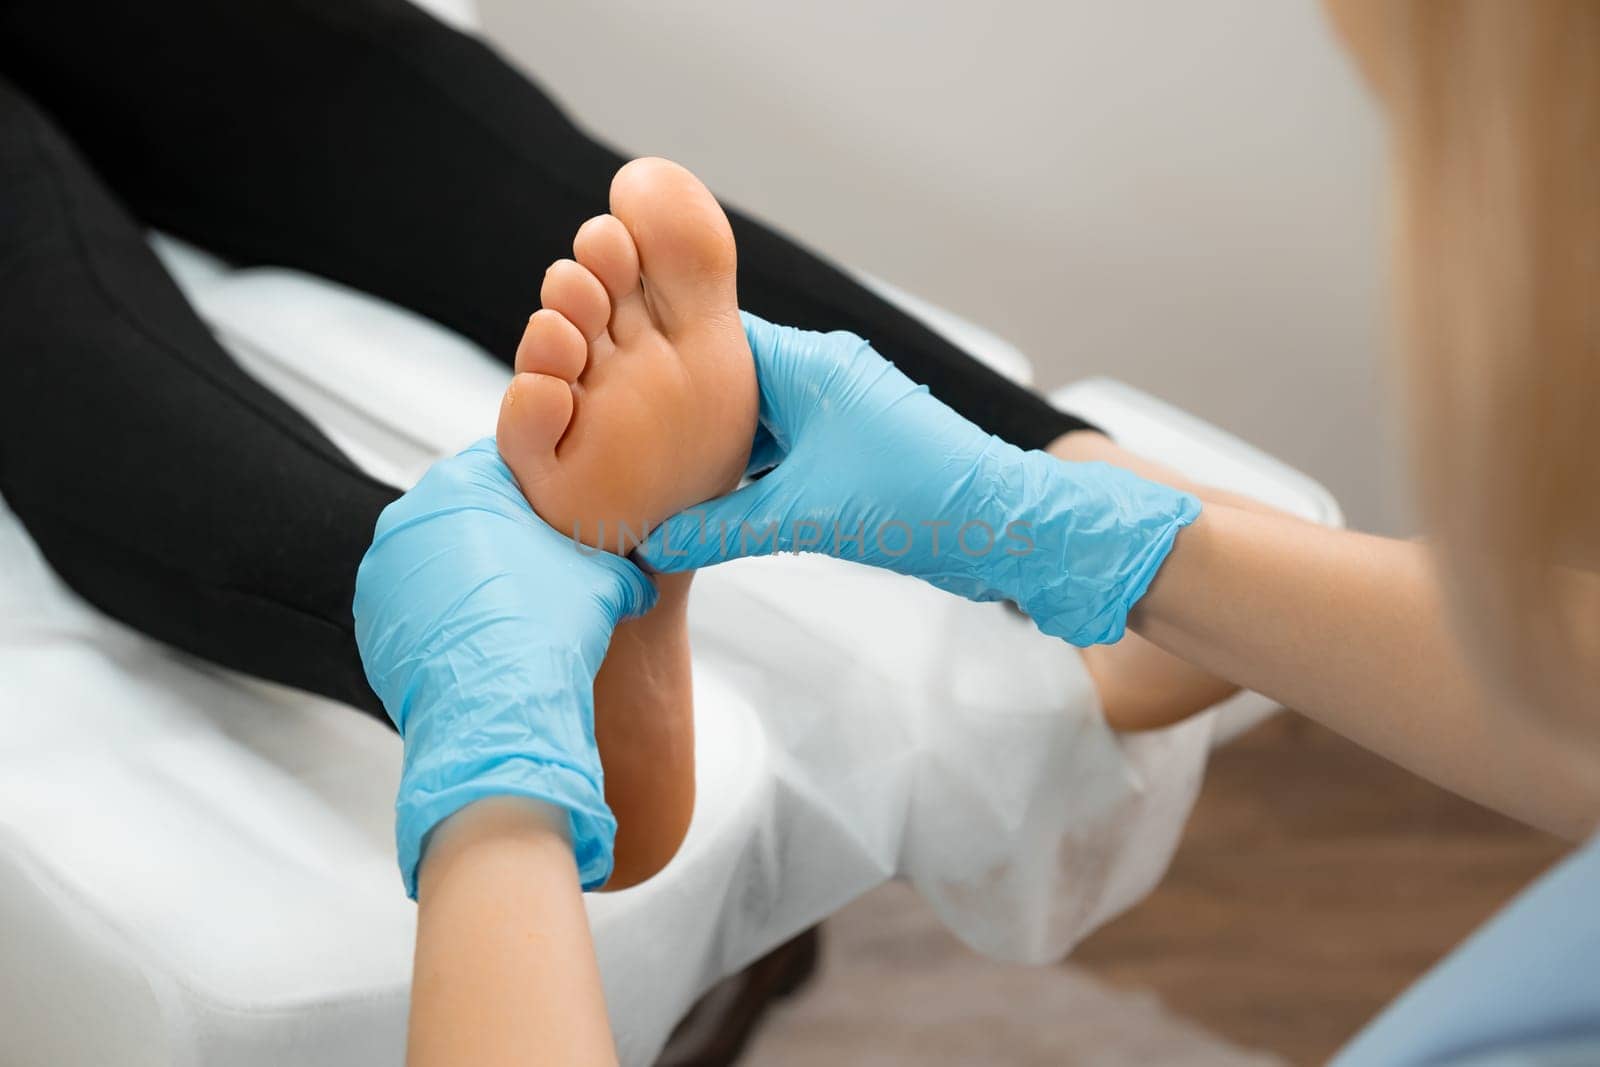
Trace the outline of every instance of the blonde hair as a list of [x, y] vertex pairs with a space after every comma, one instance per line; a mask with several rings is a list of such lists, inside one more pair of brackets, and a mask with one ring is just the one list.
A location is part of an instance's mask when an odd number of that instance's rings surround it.
[[1595, 592], [1600, 546], [1600, 2], [1588, 0], [1404, 0], [1372, 9], [1367, 64], [1389, 109], [1395, 171], [1399, 302], [1419, 499], [1467, 645], [1497, 691], [1570, 713], [1600, 706], [1600, 598]]

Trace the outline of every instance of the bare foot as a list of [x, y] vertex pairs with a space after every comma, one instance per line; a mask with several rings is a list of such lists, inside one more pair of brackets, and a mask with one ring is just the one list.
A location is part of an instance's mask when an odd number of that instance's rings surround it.
[[[1182, 660], [1131, 632], [1116, 644], [1082, 649], [1083, 659], [1098, 692], [1107, 723], [1118, 731], [1138, 731], [1165, 727], [1211, 707], [1238, 692], [1238, 687]], [[1100, 433], [1079, 431], [1061, 437], [1046, 449], [1053, 455], [1069, 461], [1102, 461], [1128, 469], [1141, 476], [1194, 494], [1203, 500], [1256, 511], [1273, 512], [1268, 506], [1233, 493], [1195, 485], [1171, 469], [1128, 452]]]
[[[515, 377], [503, 401], [497, 434], [500, 451], [538, 514], [559, 531], [592, 546], [626, 553], [651, 524], [735, 488], [747, 463], [758, 411], [754, 365], [737, 312], [735, 244], [726, 217], [707, 189], [689, 171], [661, 159], [641, 159], [622, 167], [611, 184], [610, 213], [584, 223], [574, 241], [575, 258], [552, 264], [516, 356]], [[615, 870], [607, 888], [622, 888], [647, 878], [671, 859], [687, 829], [694, 802], [692, 695], [686, 613], [690, 575], [657, 577], [661, 600], [649, 615], [619, 626], [595, 685], [596, 734], [606, 775], [606, 796], [619, 822]]]
[[547, 271], [541, 295], [543, 308], [531, 317], [516, 358], [517, 375], [508, 391], [499, 428], [499, 445], [536, 511], [561, 532], [593, 546], [624, 552], [634, 547], [648, 525], [730, 490], [741, 478], [756, 425], [757, 396], [753, 361], [738, 317], [734, 241], [726, 218], [709, 192], [691, 173], [665, 160], [641, 159], [622, 167], [611, 185], [612, 214], [591, 219], [580, 228], [574, 242], [576, 260], [560, 260]]

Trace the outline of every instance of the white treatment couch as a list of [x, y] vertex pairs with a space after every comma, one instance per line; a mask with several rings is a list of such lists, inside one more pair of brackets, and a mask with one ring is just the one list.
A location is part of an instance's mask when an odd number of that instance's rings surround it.
[[[888, 877], [912, 880], [957, 934], [984, 951], [1021, 960], [1048, 960], [1142, 895], [1163, 872], [1195, 792], [1218, 719], [1209, 714], [1173, 730], [1119, 742], [1104, 728], [1078, 656], [1001, 605], [972, 605], [908, 580], [831, 560], [787, 557], [716, 567], [698, 579], [693, 606], [700, 804], [684, 851], [657, 879], [627, 892], [589, 897], [619, 1047], [627, 1063], [648, 1063], [697, 992]], [[8, 1064], [397, 1064], [401, 1062], [414, 915], [394, 868], [391, 827], [399, 743], [385, 726], [333, 703], [231, 674], [176, 653], [99, 615], [59, 584], [11, 513], [0, 519], [0, 885], [0, 1061]], [[432, 460], [489, 429], [506, 370], [443, 329], [361, 295], [286, 270], [232, 270], [166, 242], [160, 248], [198, 307], [241, 361], [307, 412], [376, 474], [406, 485]], [[1208, 481], [1242, 490], [1318, 521], [1338, 522], [1337, 507], [1317, 485], [1216, 430], [1117, 383], [1093, 380], [1068, 388], [1061, 398], [1136, 448]], [[1026, 362], [991, 337], [935, 315], [971, 349], [1015, 370]], [[1262, 712], [1266, 703], [1245, 694], [1223, 712], [1237, 725]]]
[[[974, 605], [893, 576], [823, 559], [790, 557], [737, 563], [701, 574], [693, 599], [699, 804], [685, 849], [659, 877], [632, 891], [588, 898], [619, 1050], [626, 1063], [648, 1064], [699, 991], [889, 877], [912, 881], [956, 934], [983, 951], [1015, 960], [1050, 960], [1145, 893], [1163, 872], [1196, 792], [1209, 744], [1270, 707], [1249, 694], [1173, 730], [1121, 741], [1105, 730], [1078, 655], [999, 604]], [[391, 817], [400, 746], [387, 727], [333, 703], [222, 671], [158, 644], [100, 615], [60, 585], [12, 513], [0, 506], [0, 906], [0, 1065], [392, 1066], [402, 1061], [414, 918], [394, 866]], [[300, 407], [375, 475], [406, 486], [434, 459], [491, 430], [506, 368], [442, 328], [365, 296], [291, 271], [234, 269], [169, 241], [157, 246], [217, 335], [249, 369]], [[1339, 522], [1337, 506], [1317, 484], [1211, 427], [1112, 381], [1084, 381], [1059, 398], [1127, 443], [1200, 479], [1240, 490], [1322, 523]], [[1025, 378], [1027, 361], [993, 337], [896, 294], [983, 359]]]

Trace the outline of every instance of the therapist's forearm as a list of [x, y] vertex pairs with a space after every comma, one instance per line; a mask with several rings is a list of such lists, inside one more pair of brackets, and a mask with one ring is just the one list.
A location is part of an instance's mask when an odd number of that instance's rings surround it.
[[1129, 621], [1137, 631], [1178, 656], [1297, 709], [1377, 753], [1463, 795], [1574, 840], [1592, 829], [1600, 807], [1600, 776], [1592, 759], [1545, 727], [1538, 716], [1485, 698], [1448, 627], [1446, 608], [1428, 551], [1424, 545], [1314, 527], [1297, 520], [1214, 505], [1178, 537], [1172, 553]]
[[614, 1064], [616, 1060], [595, 953], [563, 812], [513, 797], [479, 801], [450, 817], [435, 830], [419, 872], [417, 938], [408, 1041], [409, 1067], [444, 1065]]

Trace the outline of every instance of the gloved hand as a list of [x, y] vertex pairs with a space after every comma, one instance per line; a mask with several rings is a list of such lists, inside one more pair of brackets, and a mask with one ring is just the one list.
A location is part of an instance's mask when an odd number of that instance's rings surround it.
[[604, 799], [602, 772], [593, 730], [593, 682], [617, 623], [654, 605], [655, 587], [636, 566], [613, 554], [585, 549], [551, 529], [532, 511], [489, 438], [433, 466], [415, 487], [384, 510], [357, 575], [354, 609], [356, 635], [367, 677], [405, 741], [403, 766], [396, 806], [396, 835], [400, 867], [408, 895], [416, 896], [417, 870], [428, 833], [441, 821], [470, 802], [493, 795], [518, 795], [539, 799], [568, 810], [579, 875], [585, 889], [601, 885], [610, 874], [616, 823]]
[[824, 334], [773, 325], [746, 313], [744, 325], [757, 365], [761, 423], [751, 466], [777, 464], [771, 473], [727, 496], [673, 517], [655, 531], [638, 556], [660, 572], [698, 568], [737, 557], [781, 551], [818, 551], [912, 575], [974, 600], [1011, 599], [1044, 631], [1080, 646], [1120, 640], [1130, 608], [1142, 596], [1170, 550], [1178, 530], [1193, 521], [1201, 507], [1195, 498], [1102, 463], [1066, 463], [1039, 451], [1026, 452], [983, 432], [915, 384], [859, 337], [842, 331]]

